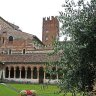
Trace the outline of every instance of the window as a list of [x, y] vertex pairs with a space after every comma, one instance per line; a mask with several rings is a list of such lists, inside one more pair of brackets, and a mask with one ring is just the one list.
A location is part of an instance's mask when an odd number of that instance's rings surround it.
[[9, 49], [9, 54], [11, 54], [11, 49]]
[[3, 44], [4, 42], [4, 36], [3, 38]]
[[23, 49], [23, 54], [25, 54], [25, 49]]
[[11, 36], [9, 36], [9, 41], [13, 41], [13, 37]]

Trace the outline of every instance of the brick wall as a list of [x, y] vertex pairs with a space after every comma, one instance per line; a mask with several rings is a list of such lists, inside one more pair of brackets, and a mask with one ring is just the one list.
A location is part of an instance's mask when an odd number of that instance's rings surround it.
[[43, 18], [43, 22], [42, 35], [42, 39], [43, 43], [47, 46], [51, 46], [54, 41], [59, 34], [59, 23], [57, 19], [57, 18], [52, 16], [50, 19], [50, 17], [48, 18]]

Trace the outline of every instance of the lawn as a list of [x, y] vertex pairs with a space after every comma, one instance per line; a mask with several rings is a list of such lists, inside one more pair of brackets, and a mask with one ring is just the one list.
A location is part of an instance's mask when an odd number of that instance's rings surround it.
[[[58, 86], [52, 85], [45, 86], [37, 84], [9, 84], [7, 85], [12, 85], [10, 86], [19, 90], [25, 90], [23, 89], [28, 90], [36, 90], [38, 95], [39, 96], [64, 96], [61, 94], [57, 94], [57, 93], [59, 89], [56, 87]], [[0, 84], [0, 96], [20, 96], [20, 94], [9, 88], [4, 85]]]
[[[22, 90], [36, 90], [37, 92], [37, 96], [63, 96], [63, 94], [58, 94], [59, 88], [55, 85], [46, 85], [48, 86], [37, 84], [8, 84], [6, 85], [12, 87], [10, 88], [6, 87], [4, 84], [0, 84], [0, 96], [20, 96], [20, 93], [18, 93]], [[70, 92], [67, 96], [72, 96]], [[13, 89], [20, 91], [18, 92], [14, 91]], [[81, 96], [79, 93], [77, 96]]]

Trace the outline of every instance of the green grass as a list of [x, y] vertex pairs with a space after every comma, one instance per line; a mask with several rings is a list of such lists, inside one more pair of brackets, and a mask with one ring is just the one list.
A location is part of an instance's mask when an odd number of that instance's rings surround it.
[[[53, 85], [48, 85], [48, 87], [46, 87], [46, 85], [44, 89], [42, 85], [37, 85], [39, 84], [35, 85], [37, 84], [32, 85], [34, 84], [10, 84], [10, 85], [19, 90], [36, 90], [38, 95], [39, 96], [64, 96], [61, 94], [57, 94], [56, 91], [57, 93], [59, 89], [55, 86]], [[10, 89], [5, 86], [0, 84], [0, 96], [20, 96], [19, 93], [15, 92], [14, 90]]]
[[[59, 94], [57, 93], [59, 90], [60, 89], [56, 87], [58, 86], [52, 85], [48, 85], [48, 87], [45, 86], [44, 88], [43, 85], [37, 84], [8, 84], [15, 88], [19, 90], [19, 91], [24, 90], [36, 90], [37, 92], [37, 96], [63, 96], [63, 94]], [[20, 93], [18, 93], [13, 90], [9, 88], [4, 85], [0, 84], [0, 96], [20, 96]], [[70, 92], [67, 96], [72, 96]], [[80, 96], [80, 94], [77, 95]]]
[[3, 85], [0, 85], [0, 96], [18, 96], [18, 93], [8, 88]]

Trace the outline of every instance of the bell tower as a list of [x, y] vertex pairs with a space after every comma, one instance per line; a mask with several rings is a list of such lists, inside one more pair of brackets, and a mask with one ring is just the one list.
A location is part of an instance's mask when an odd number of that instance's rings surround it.
[[58, 17], [51, 16], [51, 19], [50, 17], [44, 18], [43, 19], [42, 33], [42, 42], [47, 46], [52, 46], [52, 45], [54, 41], [57, 37], [58, 35], [59, 37], [59, 22], [57, 18]]

